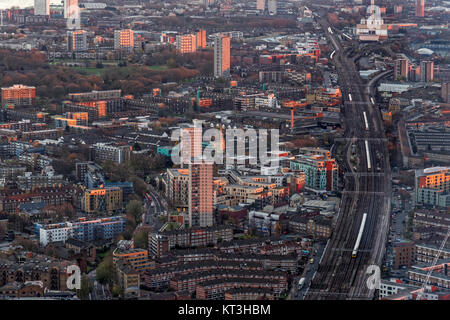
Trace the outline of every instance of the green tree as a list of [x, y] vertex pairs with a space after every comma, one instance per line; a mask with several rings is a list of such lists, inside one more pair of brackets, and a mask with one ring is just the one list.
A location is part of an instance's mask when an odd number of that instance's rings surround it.
[[118, 297], [122, 295], [123, 294], [123, 290], [120, 286], [119, 287], [116, 283], [112, 288], [111, 292], [113, 297]]
[[137, 200], [132, 200], [127, 204], [126, 209], [126, 214], [131, 216], [135, 218], [136, 223], [139, 223], [141, 219], [141, 217], [143, 210], [143, 206], [141, 201]]
[[87, 275], [83, 275], [81, 279], [81, 289], [76, 291], [79, 298], [83, 300], [87, 300], [89, 298], [89, 294], [91, 293], [93, 289], [93, 285], [90, 279]]
[[102, 284], [112, 284], [114, 279], [115, 274], [115, 270], [112, 259], [112, 253], [108, 252], [104, 259], [99, 265], [96, 270], [96, 277], [98, 281]]
[[134, 238], [134, 247], [136, 248], [147, 249], [148, 247], [148, 231], [144, 230], [141, 229], [136, 232]]

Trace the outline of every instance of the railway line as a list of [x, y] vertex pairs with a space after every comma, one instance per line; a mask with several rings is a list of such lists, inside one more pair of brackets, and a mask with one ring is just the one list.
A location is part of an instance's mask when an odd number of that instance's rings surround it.
[[[390, 171], [386, 141], [380, 113], [374, 106], [374, 100], [370, 95], [370, 91], [362, 82], [353, 60], [347, 57], [338, 37], [324, 18], [318, 20], [333, 45], [335, 52], [333, 58], [339, 77], [345, 103], [344, 115], [346, 144], [346, 160], [339, 165], [344, 173], [345, 192], [342, 193], [341, 206], [341, 211], [332, 236], [329, 241], [316, 273], [312, 281], [305, 299], [311, 300], [324, 299], [372, 299], [374, 291], [365, 286], [365, 272], [369, 264], [380, 265], [384, 250], [388, 228], [390, 204]], [[350, 160], [352, 145], [354, 145], [358, 163], [353, 166]], [[365, 222], [356, 253], [354, 251], [363, 218]]]

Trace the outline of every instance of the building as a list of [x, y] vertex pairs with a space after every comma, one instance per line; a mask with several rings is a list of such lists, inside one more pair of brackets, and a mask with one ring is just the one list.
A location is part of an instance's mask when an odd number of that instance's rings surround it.
[[248, 214], [248, 227], [256, 230], [257, 232], [262, 233], [268, 236], [272, 236], [278, 232], [278, 235], [281, 235], [283, 220], [287, 222], [286, 218], [284, 214], [271, 213], [256, 211], [250, 211]]
[[189, 165], [189, 204], [188, 208], [189, 218], [189, 226], [208, 227], [213, 226], [213, 214], [214, 210], [213, 203], [213, 163], [195, 162]]
[[197, 35], [195, 34], [189, 34], [185, 35], [177, 35], [176, 38], [176, 47], [180, 52], [181, 53], [191, 53], [196, 52], [198, 46], [197, 43]]
[[420, 286], [425, 285], [433, 285], [439, 288], [450, 289], [450, 277], [448, 274], [448, 270], [450, 266], [450, 259], [443, 259], [427, 263], [423, 263], [416, 265], [412, 266], [407, 272], [408, 279], [410, 284]]
[[[0, 285], [3, 289], [3, 286], [16, 282], [17, 283], [16, 288], [20, 293], [20, 288], [29, 284], [26, 282], [31, 282], [32, 286], [31, 290], [26, 290], [28, 297], [31, 293], [30, 291], [38, 292], [42, 289], [38, 289], [41, 285], [34, 282], [39, 280], [42, 284], [45, 291], [50, 290], [56, 290], [60, 291], [67, 290], [67, 279], [69, 275], [67, 272], [67, 267], [75, 262], [74, 261], [60, 260], [55, 259], [49, 256], [41, 255], [29, 252], [29, 253], [18, 252], [17, 255], [19, 257], [18, 261], [13, 261], [6, 259], [0, 259]], [[5, 290], [0, 289], [0, 295], [3, 295]]]
[[60, 187], [67, 183], [66, 179], [65, 179], [64, 175], [60, 174], [61, 175], [55, 175], [52, 166], [49, 171], [44, 169], [42, 173], [37, 175], [33, 175], [32, 172], [25, 172], [22, 176], [17, 176], [16, 181], [18, 188], [22, 190], [32, 192], [35, 188], [44, 187]]
[[[431, 241], [430, 246], [433, 242], [437, 244], [444, 239], [450, 226], [450, 216], [444, 210], [430, 209], [423, 208], [421, 209], [417, 209], [414, 211], [413, 224], [413, 235], [414, 239], [418, 240]], [[415, 257], [419, 261], [426, 261], [424, 260], [420, 260], [419, 257]], [[417, 244], [415, 248], [418, 248]]]
[[394, 268], [397, 269], [404, 266], [409, 267], [414, 264], [415, 260], [415, 246], [414, 242], [411, 242], [399, 241], [394, 243], [393, 247], [394, 263]]
[[[372, 12], [369, 18], [362, 18], [360, 24], [357, 24], [356, 30], [356, 34], [360, 41], [377, 41], [384, 40], [388, 38], [388, 26], [384, 22], [379, 13]], [[372, 1], [372, 8], [374, 8], [373, 4], [373, 0]]]
[[148, 244], [150, 254], [158, 258], [164, 257], [168, 254], [170, 250], [169, 237], [163, 234], [153, 232], [155, 233], [149, 233], [149, 246]]
[[259, 71], [259, 81], [263, 83], [268, 82], [281, 82], [282, 80], [282, 72], [280, 71]]
[[196, 37], [197, 49], [202, 49], [206, 48], [207, 43], [206, 38], [207, 40], [206, 34], [206, 30], [202, 29], [200, 29], [196, 31]]
[[118, 146], [110, 145], [103, 143], [97, 143], [91, 146], [91, 154], [93, 159], [100, 162], [105, 161], [111, 161], [117, 163], [124, 163], [130, 159], [132, 147], [130, 146]]
[[50, 0], [34, 0], [34, 14], [37, 15], [49, 16], [50, 14]]
[[66, 222], [43, 225], [39, 227], [40, 243], [41, 245], [46, 246], [50, 243], [57, 242], [65, 242], [70, 238], [74, 238], [78, 240], [84, 241], [107, 240], [111, 240], [115, 238], [123, 232], [125, 227], [126, 221], [122, 216], [113, 216], [109, 217], [90, 220], [84, 218], [80, 218], [75, 222]]
[[207, 162], [202, 157], [202, 131], [201, 122], [194, 120], [194, 126], [182, 129], [181, 146], [181, 163], [189, 165], [188, 205], [188, 216], [189, 226], [204, 227], [208, 227], [213, 225], [213, 213], [214, 209], [213, 204], [213, 163]]
[[406, 58], [400, 58], [395, 60], [394, 63], [394, 80], [398, 80], [402, 78], [405, 80], [409, 80], [409, 72], [410, 68], [409, 64], [409, 60], [405, 57]]
[[68, 31], [67, 34], [67, 50], [73, 52], [87, 51], [88, 49], [87, 36], [87, 31], [83, 30], [78, 30], [74, 31]]
[[305, 187], [315, 192], [337, 191], [338, 187], [338, 168], [335, 159], [324, 155], [310, 153], [308, 154], [301, 154], [296, 156], [294, 160], [290, 161], [290, 169], [293, 171], [300, 171], [305, 173]]
[[416, 261], [419, 263], [432, 263], [436, 259], [444, 259], [449, 260], [450, 258], [450, 251], [449, 249], [444, 247], [440, 249], [440, 246], [431, 245], [427, 244], [416, 244], [415, 247], [416, 251], [415, 252]]
[[302, 234], [315, 239], [326, 239], [330, 238], [333, 230], [332, 227], [332, 220], [328, 218], [316, 214], [310, 215], [296, 215], [289, 220], [289, 233]]
[[121, 98], [121, 92], [120, 88], [115, 90], [104, 90], [100, 91], [94, 90], [90, 92], [74, 93], [70, 93], [68, 96], [71, 101], [78, 102], [82, 102], [100, 100], [116, 100]]
[[82, 208], [86, 213], [106, 212], [110, 213], [121, 209], [123, 201], [123, 193], [120, 187], [104, 187], [106, 188], [89, 189], [85, 190], [83, 199], [82, 204]]
[[115, 264], [118, 283], [120, 287], [121, 288], [125, 290], [129, 288], [138, 288], [139, 290], [140, 284], [140, 277], [141, 277], [140, 273], [129, 264], [125, 262], [120, 260]]
[[411, 291], [419, 289], [419, 287], [403, 283], [401, 280], [394, 279], [391, 279], [387, 280], [381, 280], [379, 292], [379, 297], [382, 299], [388, 298], [388, 297], [396, 295], [403, 292], [411, 292]]
[[446, 103], [450, 103], [450, 82], [443, 82], [441, 85], [441, 96], [442, 100]]
[[415, 196], [416, 204], [444, 207], [450, 207], [450, 167], [433, 167], [424, 169], [416, 170], [415, 175]]
[[228, 242], [233, 240], [233, 230], [231, 226], [217, 226], [213, 227], [201, 228], [196, 227], [189, 229], [182, 229], [170, 231], [158, 232], [153, 232], [149, 233], [149, 252], [154, 255], [159, 257], [167, 255], [169, 251], [174, 249], [177, 247], [182, 248], [201, 247], [205, 247], [209, 245], [215, 245], [220, 242]]
[[230, 37], [223, 34], [215, 35], [214, 42], [214, 77], [226, 77], [230, 76]]
[[266, 5], [266, 0], [257, 0], [256, 3], [256, 9], [260, 11], [265, 11]]
[[168, 168], [165, 178], [165, 194], [168, 201], [173, 206], [177, 208], [187, 209], [189, 204], [189, 169], [176, 169]]
[[434, 80], [434, 62], [432, 61], [421, 61], [420, 64], [420, 81], [423, 82], [429, 82]]
[[56, 116], [54, 117], [55, 121], [55, 127], [58, 128], [66, 129], [67, 127], [78, 128], [87, 128], [89, 120], [89, 113], [87, 112], [68, 112], [63, 116]]
[[1, 88], [1, 106], [4, 107], [5, 105], [12, 104], [16, 106], [29, 106], [33, 105], [35, 99], [36, 93], [36, 88], [31, 86], [27, 86], [19, 84], [16, 84], [11, 87], [7, 87]]
[[415, 15], [417, 17], [424, 17], [425, 7], [425, 0], [416, 0]]
[[268, 2], [268, 11], [270, 15], [277, 15], [278, 3], [278, 1], [276, 0], [267, 0]]
[[120, 248], [116, 248], [113, 252], [113, 263], [116, 264], [120, 262], [124, 262], [130, 266], [139, 273], [143, 273], [145, 270], [149, 270], [155, 268], [155, 262], [149, 259], [148, 255], [148, 251], [143, 249], [137, 249], [131, 248], [124, 250]]
[[121, 49], [132, 50], [134, 47], [134, 34], [133, 30], [129, 29], [124, 29], [126, 30], [115, 30], [114, 33], [114, 49]]

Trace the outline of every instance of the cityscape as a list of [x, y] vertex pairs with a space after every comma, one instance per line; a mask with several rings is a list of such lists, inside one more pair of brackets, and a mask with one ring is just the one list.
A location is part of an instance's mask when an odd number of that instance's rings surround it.
[[[252, 301], [304, 303], [315, 300], [450, 300], [450, 30], [450, 2], [442, 0], [55, 0], [0, 1], [0, 301], [25, 300], [161, 300], [184, 301], [178, 314], [213, 317], [214, 309], [197, 309], [186, 301]], [[258, 304], [247, 310], [252, 314], [270, 314], [270, 304]]]

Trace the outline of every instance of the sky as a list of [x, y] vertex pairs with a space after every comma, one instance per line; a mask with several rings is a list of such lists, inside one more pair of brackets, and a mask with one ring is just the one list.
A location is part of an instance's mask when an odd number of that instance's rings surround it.
[[[13, 6], [16, 6], [21, 8], [30, 7], [34, 6], [34, 0], [0, 0], [0, 9], [7, 9]], [[61, 4], [61, 0], [50, 0], [50, 3], [53, 4]]]

